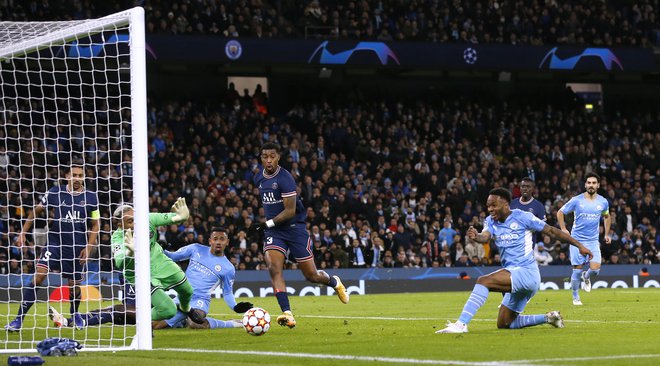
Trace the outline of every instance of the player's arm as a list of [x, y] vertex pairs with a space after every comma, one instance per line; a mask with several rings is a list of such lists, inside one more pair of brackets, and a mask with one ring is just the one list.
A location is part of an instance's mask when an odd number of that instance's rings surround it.
[[87, 245], [84, 251], [80, 253], [81, 257], [80, 259], [82, 263], [89, 258], [90, 258], [96, 248], [97, 243], [98, 233], [100, 229], [100, 212], [97, 206], [90, 212], [91, 226], [91, 231], [90, 229]]
[[256, 232], [262, 230], [266, 228], [271, 228], [288, 221], [292, 219], [295, 215], [296, 209], [296, 194], [289, 196], [283, 197], [284, 210], [277, 215], [273, 218], [262, 223], [255, 223], [250, 227], [250, 231]]
[[161, 226], [174, 224], [178, 224], [185, 221], [189, 218], [189, 211], [185, 199], [179, 197], [172, 207], [171, 213], [149, 213], [149, 222], [156, 227]]
[[556, 215], [557, 219], [557, 221], [561, 230], [562, 231], [567, 234], [570, 235], [570, 233], [566, 227], [565, 220], [565, 214], [569, 213], [573, 211], [574, 199], [575, 198], [572, 198], [558, 210]]
[[235, 271], [231, 271], [222, 277], [223, 294], [223, 298], [228, 307], [237, 313], [243, 313], [253, 307], [253, 304], [249, 302], [242, 302], [236, 303], [236, 301], [233, 292], [233, 285], [235, 277]]
[[117, 230], [112, 234], [111, 241], [114, 261], [117, 268], [126, 268], [129, 263], [133, 260], [133, 251], [125, 245], [125, 240], [123, 231]]
[[470, 239], [475, 241], [479, 243], [486, 243], [490, 240], [491, 236], [490, 232], [485, 229], [480, 233], [478, 233], [476, 229], [472, 226], [471, 225], [467, 231], [467, 235]]
[[171, 259], [175, 262], [177, 262], [187, 260], [193, 255], [194, 249], [194, 244], [190, 244], [181, 248], [175, 252], [171, 252], [166, 250], [163, 251], [165, 255]]
[[25, 244], [26, 235], [32, 227], [35, 217], [39, 215], [43, 212], [45, 207], [40, 203], [34, 207], [30, 212], [24, 224], [17, 240], [16, 244], [19, 248]]
[[556, 228], [552, 226], [546, 224], [541, 231], [542, 233], [559, 240], [565, 243], [567, 242], [572, 245], [578, 248], [579, 252], [584, 256], [588, 256], [589, 260], [593, 259], [593, 255], [590, 250], [585, 247], [577, 240], [562, 230]]
[[609, 233], [610, 231], [612, 218], [608, 210], [604, 212], [603, 211], [602, 215], [604, 218], [604, 235], [605, 241], [607, 244], [611, 243], [611, 237]]

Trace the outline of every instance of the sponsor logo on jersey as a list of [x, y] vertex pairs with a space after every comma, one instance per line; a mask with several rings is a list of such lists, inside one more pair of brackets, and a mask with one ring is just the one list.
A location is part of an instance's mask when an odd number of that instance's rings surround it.
[[80, 212], [78, 211], [73, 211], [69, 210], [71, 211], [67, 211], [66, 215], [61, 219], [62, 222], [69, 223], [78, 223], [85, 222], [83, 221], [85, 220], [80, 217]]
[[262, 199], [263, 204], [266, 205], [274, 204], [282, 202], [282, 200], [280, 199], [276, 199], [274, 193], [275, 192], [263, 192]]

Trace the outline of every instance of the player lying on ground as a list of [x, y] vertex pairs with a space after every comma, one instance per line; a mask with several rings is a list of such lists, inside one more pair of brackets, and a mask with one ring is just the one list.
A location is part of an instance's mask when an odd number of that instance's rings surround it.
[[[135, 314], [135, 292], [133, 284], [128, 283], [124, 283], [124, 295], [123, 304], [119, 304], [96, 310], [86, 313], [80, 314], [83, 326], [93, 326], [111, 322], [116, 325], [133, 325], [136, 323]], [[66, 318], [56, 310], [53, 306], [49, 306], [49, 314], [50, 318], [57, 327], [66, 327], [74, 324], [74, 318]]]
[[457, 321], [435, 333], [466, 333], [468, 329], [467, 325], [475, 315], [478, 309], [485, 303], [490, 292], [499, 292], [504, 293], [497, 320], [497, 327], [515, 329], [547, 323], [560, 328], [564, 326], [563, 319], [558, 311], [551, 311], [546, 314], [522, 315], [524, 308], [538, 290], [540, 285], [540, 272], [532, 251], [532, 231], [537, 231], [575, 246], [582, 255], [592, 258], [592, 253], [574, 238], [558, 229], [546, 224], [531, 213], [510, 208], [511, 195], [509, 191], [503, 188], [497, 188], [490, 191], [487, 201], [488, 216], [485, 221], [483, 231], [479, 234], [473, 226], [469, 228], [467, 234], [470, 239], [483, 243], [493, 239], [500, 251], [503, 268], [487, 275], [480, 276]]
[[[149, 213], [150, 245], [151, 291], [151, 315], [152, 321], [168, 319], [174, 317], [177, 312], [177, 306], [170, 297], [166, 294], [166, 290], [173, 289], [177, 292], [180, 303], [180, 309], [190, 317], [196, 323], [200, 324], [205, 321], [199, 314], [191, 309], [190, 302], [193, 293], [193, 289], [186, 276], [179, 266], [165, 255], [162, 248], [156, 240], [158, 236], [157, 227], [161, 226], [181, 223], [187, 220], [190, 214], [184, 198], [178, 198], [174, 204], [170, 213]], [[114, 259], [117, 269], [123, 269], [127, 283], [135, 284], [134, 264], [134, 245], [133, 241], [134, 213], [133, 208], [129, 205], [122, 205], [114, 211], [113, 216], [119, 223], [119, 227], [112, 235], [112, 242]]]
[[225, 256], [224, 251], [229, 242], [228, 234], [225, 228], [219, 227], [213, 227], [208, 236], [208, 246], [200, 244], [190, 244], [174, 252], [164, 251], [165, 255], [176, 262], [189, 260], [186, 274], [194, 290], [191, 305], [200, 318], [204, 319], [200, 325], [187, 321], [187, 315], [180, 311], [173, 317], [169, 319], [152, 322], [152, 327], [156, 329], [185, 327], [187, 324], [190, 328], [197, 329], [234, 328], [243, 327], [242, 322], [238, 320], [222, 321], [207, 316], [212, 294], [218, 285], [222, 285], [223, 298], [228, 307], [237, 313], [242, 314], [254, 306], [249, 302], [242, 302], [236, 303], [233, 292], [233, 285], [235, 277], [235, 268]]

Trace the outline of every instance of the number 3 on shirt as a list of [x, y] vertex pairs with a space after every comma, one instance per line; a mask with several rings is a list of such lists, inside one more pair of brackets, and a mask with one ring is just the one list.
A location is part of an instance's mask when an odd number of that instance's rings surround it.
[[273, 238], [271, 237], [266, 237], [266, 244], [272, 244], [273, 240]]

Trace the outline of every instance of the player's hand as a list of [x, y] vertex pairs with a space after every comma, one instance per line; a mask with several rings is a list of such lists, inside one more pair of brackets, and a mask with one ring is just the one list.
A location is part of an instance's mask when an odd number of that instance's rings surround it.
[[604, 240], [605, 238], [605, 243], [608, 244], [610, 244], [612, 240], [610, 235], [605, 235]]
[[262, 223], [254, 223], [249, 227], [248, 232], [254, 234], [258, 234], [262, 233], [265, 228], [267, 228], [267, 224], [264, 222], [260, 222]]
[[128, 253], [131, 257], [134, 253], [134, 242], [133, 231], [132, 229], [128, 229], [124, 231], [124, 245], [127, 250]]
[[587, 248], [583, 245], [582, 245], [578, 248], [580, 254], [586, 257], [588, 257], [588, 261], [591, 261], [593, 258], [593, 253]]
[[233, 309], [236, 313], [244, 313], [250, 309], [254, 306], [252, 303], [248, 302], [240, 302], [236, 304]]
[[467, 235], [469, 239], [474, 240], [476, 240], [475, 239], [477, 235], [478, 234], [476, 229], [472, 226], [471, 225], [467, 231]]
[[79, 253], [79, 263], [81, 264], [85, 264], [92, 255], [93, 247], [88, 246]]
[[170, 211], [176, 214], [172, 218], [173, 221], [178, 222], [182, 222], [188, 219], [190, 214], [185, 199], [180, 196], [173, 205]]
[[25, 233], [21, 231], [19, 235], [15, 244], [18, 247], [22, 247], [25, 243], [26, 239], [26, 235]]

